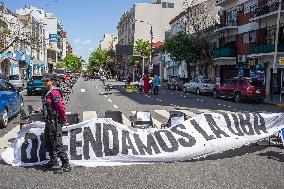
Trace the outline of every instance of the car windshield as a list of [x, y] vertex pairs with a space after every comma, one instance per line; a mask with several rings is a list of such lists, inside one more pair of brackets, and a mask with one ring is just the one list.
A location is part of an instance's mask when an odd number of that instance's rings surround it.
[[263, 86], [263, 82], [259, 80], [253, 79], [248, 79], [249, 84], [256, 87], [262, 87]]
[[43, 76], [34, 76], [33, 75], [32, 80], [42, 80]]
[[18, 75], [10, 75], [9, 78], [9, 80], [19, 80], [20, 78], [20, 76]]

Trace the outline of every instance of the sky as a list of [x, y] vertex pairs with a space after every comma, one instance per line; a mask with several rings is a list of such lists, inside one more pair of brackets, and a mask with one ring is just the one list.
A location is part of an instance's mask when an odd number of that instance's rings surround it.
[[150, 0], [0, 0], [0, 1], [4, 2], [4, 6], [8, 8], [12, 11], [16, 11], [14, 10], [25, 7], [25, 5], [44, 9], [47, 12], [53, 12], [58, 19], [64, 24], [64, 29], [68, 34], [68, 39], [72, 44], [74, 53], [79, 56], [82, 56], [86, 61], [93, 50], [94, 51], [98, 46], [99, 42], [103, 37], [104, 33], [117, 33], [117, 26], [120, 18], [124, 11], [129, 10], [135, 3], [144, 2], [150, 2]]

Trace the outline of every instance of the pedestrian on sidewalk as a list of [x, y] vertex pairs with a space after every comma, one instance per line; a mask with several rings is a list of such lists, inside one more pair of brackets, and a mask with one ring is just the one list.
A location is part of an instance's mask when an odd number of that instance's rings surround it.
[[154, 78], [153, 82], [154, 88], [154, 95], [158, 95], [160, 82], [160, 79], [159, 75], [156, 75]]
[[145, 75], [144, 79], [143, 77], [144, 83], [144, 88], [143, 86], [144, 90], [144, 94], [147, 96], [148, 96], [150, 87], [150, 80], [149, 75]]
[[[62, 138], [62, 127], [68, 125], [67, 118], [63, 104], [63, 95], [61, 91], [53, 86], [54, 79], [50, 78], [46, 78], [43, 80], [49, 91], [46, 94], [43, 99], [43, 112], [45, 120], [45, 126], [44, 135], [46, 146], [50, 156], [49, 167], [57, 171], [62, 172], [70, 172], [71, 170], [68, 157], [63, 145]], [[59, 157], [62, 163], [61, 169], [59, 165], [57, 157]]]

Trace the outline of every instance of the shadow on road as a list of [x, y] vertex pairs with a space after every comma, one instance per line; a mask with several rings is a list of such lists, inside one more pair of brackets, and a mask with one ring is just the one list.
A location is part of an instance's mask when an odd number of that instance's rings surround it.
[[269, 151], [267, 152], [258, 154], [259, 156], [263, 156], [265, 157], [266, 155], [267, 159], [278, 161], [281, 162], [284, 162], [284, 153], [282, 153], [274, 151]]

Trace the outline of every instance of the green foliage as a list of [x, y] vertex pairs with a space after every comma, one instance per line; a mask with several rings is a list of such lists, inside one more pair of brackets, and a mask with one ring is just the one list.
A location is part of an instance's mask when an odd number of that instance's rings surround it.
[[6, 28], [5, 28], [1, 31], [1, 35], [2, 35], [6, 37], [10, 36], [12, 32], [11, 31], [10, 29]]
[[82, 57], [77, 57], [76, 55], [72, 54], [67, 54], [67, 55], [64, 59], [61, 65], [60, 63], [59, 66], [64, 67], [68, 70], [70, 70], [77, 73], [78, 72], [80, 71], [82, 67], [82, 63], [83, 61]]
[[177, 34], [176, 34], [166, 41], [162, 49], [168, 53], [170, 53], [171, 58], [176, 61], [182, 61], [191, 62], [195, 60], [195, 53], [194, 44], [192, 40], [190, 40], [189, 36], [182, 32], [181, 32]]
[[106, 50], [97, 49], [96, 51], [92, 52], [89, 58], [89, 63], [92, 69], [97, 69], [101, 67], [106, 64], [110, 52], [109, 52]]
[[134, 49], [140, 53], [142, 57], [143, 56], [147, 56], [147, 58], [150, 54], [150, 45], [149, 41], [145, 41], [141, 39], [139, 41], [138, 39], [135, 43]]
[[131, 64], [134, 65], [139, 65], [142, 61], [142, 57], [138, 56], [133, 56]]

